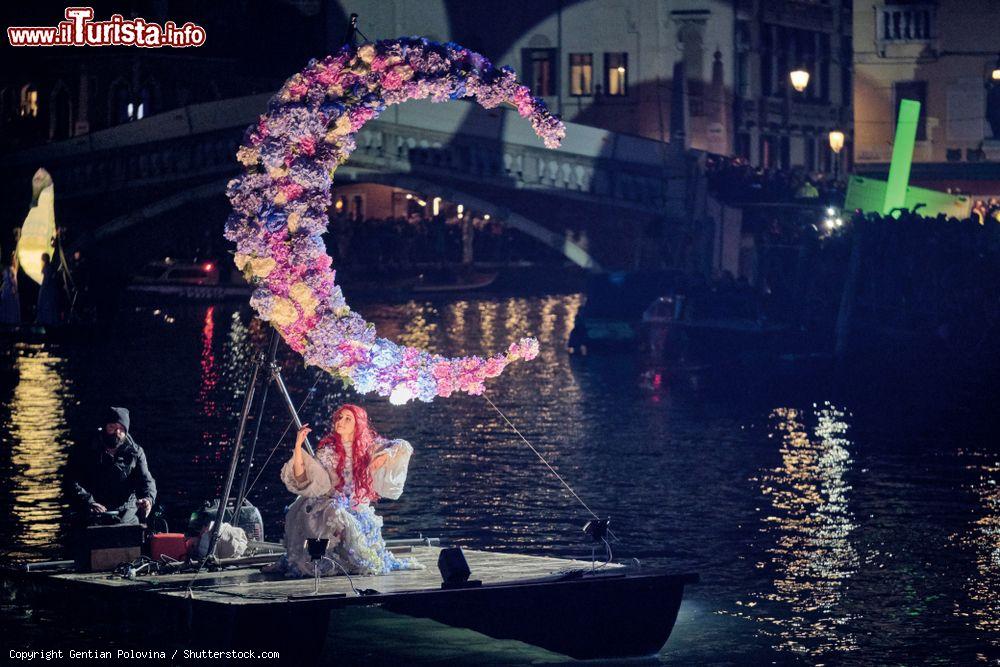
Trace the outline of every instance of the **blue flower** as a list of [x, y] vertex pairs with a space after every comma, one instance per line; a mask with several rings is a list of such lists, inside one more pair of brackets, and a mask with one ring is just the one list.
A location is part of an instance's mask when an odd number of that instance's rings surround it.
[[366, 393], [370, 392], [375, 388], [376, 376], [374, 369], [369, 366], [359, 366], [354, 372], [352, 376], [356, 390], [360, 393]]
[[332, 120], [340, 116], [344, 112], [346, 108], [343, 104], [336, 102], [325, 102], [320, 107], [321, 112], [326, 115]]
[[259, 210], [258, 216], [266, 230], [272, 233], [278, 232], [286, 226], [287, 214], [281, 209], [276, 208], [270, 204], [264, 204]]

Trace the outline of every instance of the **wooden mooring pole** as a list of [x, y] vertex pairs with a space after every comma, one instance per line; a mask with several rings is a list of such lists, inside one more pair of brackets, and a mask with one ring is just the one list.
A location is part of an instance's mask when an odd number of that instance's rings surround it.
[[851, 248], [835, 328], [835, 344], [834, 355], [837, 360], [841, 360], [846, 356], [850, 342], [851, 331], [860, 276], [864, 237], [865, 222], [853, 225], [851, 232]]

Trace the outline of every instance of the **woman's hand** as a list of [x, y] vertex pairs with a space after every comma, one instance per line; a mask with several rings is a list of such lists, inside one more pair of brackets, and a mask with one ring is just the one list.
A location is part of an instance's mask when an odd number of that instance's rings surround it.
[[311, 429], [308, 424], [302, 424], [302, 425], [297, 432], [295, 444], [296, 448], [301, 447], [307, 437], [311, 431]]
[[381, 452], [374, 457], [371, 462], [369, 467], [371, 471], [376, 471], [387, 463], [389, 456], [388, 452]]

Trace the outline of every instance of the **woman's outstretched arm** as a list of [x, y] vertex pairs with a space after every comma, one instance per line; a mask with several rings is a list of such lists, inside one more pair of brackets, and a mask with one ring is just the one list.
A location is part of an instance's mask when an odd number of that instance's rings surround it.
[[292, 461], [293, 463], [293, 473], [296, 481], [304, 485], [308, 480], [306, 474], [304, 456], [302, 450], [302, 446], [311, 429], [307, 424], [303, 424], [297, 431]]
[[332, 485], [330, 475], [320, 462], [302, 451], [302, 445], [310, 430], [307, 425], [303, 425], [297, 434], [295, 448], [291, 457], [283, 466], [281, 472], [281, 478], [290, 492], [307, 497], [317, 497], [328, 493]]

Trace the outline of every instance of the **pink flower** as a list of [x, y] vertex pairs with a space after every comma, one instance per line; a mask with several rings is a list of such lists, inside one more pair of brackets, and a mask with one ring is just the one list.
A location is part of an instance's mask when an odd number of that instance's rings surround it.
[[316, 77], [316, 82], [324, 86], [324, 87], [340, 83], [343, 75], [343, 70], [339, 67], [331, 67], [324, 68]]
[[376, 112], [375, 109], [368, 107], [359, 107], [351, 110], [349, 113], [351, 124], [352, 132], [356, 131], [367, 122], [376, 116]]
[[517, 108], [519, 113], [522, 117], [530, 116], [533, 105], [533, 99], [529, 89], [525, 86], [518, 86], [514, 94], [512, 101]]
[[385, 72], [382, 77], [381, 82], [382, 87], [386, 90], [396, 90], [402, 87], [403, 83], [403, 78], [397, 69], [393, 68]]
[[507, 364], [506, 358], [502, 356], [494, 356], [489, 359], [484, 366], [483, 371], [486, 377], [491, 378], [498, 377], [503, 371]]
[[307, 135], [300, 140], [298, 144], [300, 150], [303, 155], [310, 156], [314, 155], [315, 153], [316, 142], [314, 137]]
[[279, 190], [285, 195], [288, 201], [296, 199], [304, 192], [304, 188], [296, 182], [289, 182], [280, 186]]

